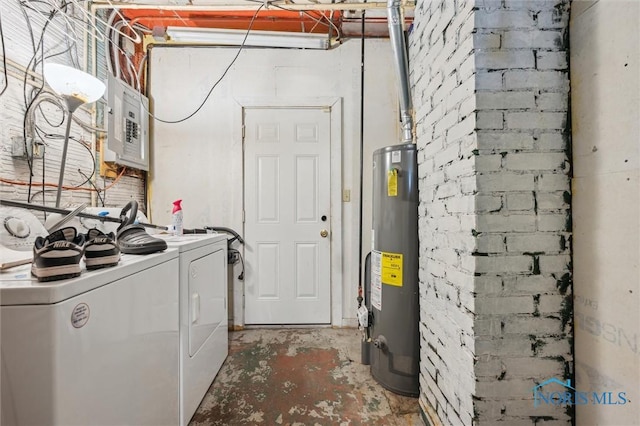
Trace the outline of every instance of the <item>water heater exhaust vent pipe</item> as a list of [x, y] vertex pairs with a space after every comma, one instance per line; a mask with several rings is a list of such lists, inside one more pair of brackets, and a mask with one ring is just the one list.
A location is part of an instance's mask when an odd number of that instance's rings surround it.
[[409, 79], [408, 58], [404, 30], [404, 18], [401, 7], [401, 0], [388, 0], [387, 7], [389, 34], [394, 56], [396, 73], [398, 79], [400, 111], [402, 127], [402, 143], [414, 143], [413, 132], [412, 102], [409, 84]]

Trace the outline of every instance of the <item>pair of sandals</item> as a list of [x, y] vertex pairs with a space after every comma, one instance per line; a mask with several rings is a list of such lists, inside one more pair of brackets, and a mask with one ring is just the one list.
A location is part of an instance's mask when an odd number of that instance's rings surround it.
[[148, 234], [143, 226], [135, 223], [138, 206], [136, 201], [132, 200], [121, 210], [120, 215], [121, 224], [116, 231], [116, 240], [121, 252], [127, 254], [143, 255], [153, 253], [167, 249], [167, 243], [163, 240], [152, 236]]

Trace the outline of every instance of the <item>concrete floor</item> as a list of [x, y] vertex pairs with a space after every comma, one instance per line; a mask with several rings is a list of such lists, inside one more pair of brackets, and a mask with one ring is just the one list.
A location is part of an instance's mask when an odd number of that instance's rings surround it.
[[369, 367], [361, 364], [360, 347], [361, 332], [355, 329], [303, 328], [299, 329], [251, 329], [230, 333], [230, 348], [228, 357], [192, 419], [190, 425], [238, 425], [242, 424], [293, 425], [423, 425], [419, 412], [418, 399], [400, 396], [384, 389], [370, 376]]

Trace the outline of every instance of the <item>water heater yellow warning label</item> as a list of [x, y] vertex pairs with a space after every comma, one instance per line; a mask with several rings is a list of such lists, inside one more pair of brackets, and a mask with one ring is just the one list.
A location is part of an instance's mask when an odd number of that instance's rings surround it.
[[398, 170], [396, 169], [392, 169], [387, 171], [388, 179], [387, 178], [388, 188], [388, 196], [394, 196], [394, 197], [398, 195], [398, 186], [397, 182], [398, 174]]
[[398, 253], [393, 253], [381, 252], [381, 280], [383, 284], [401, 287], [403, 284], [402, 274], [403, 268], [403, 255]]

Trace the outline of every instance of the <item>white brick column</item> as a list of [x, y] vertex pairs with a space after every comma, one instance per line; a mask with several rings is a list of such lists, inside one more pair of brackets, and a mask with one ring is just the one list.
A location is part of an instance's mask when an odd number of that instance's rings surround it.
[[470, 425], [474, 416], [475, 375], [474, 370], [474, 293], [476, 205], [476, 157], [474, 153], [477, 148], [473, 34], [474, 25], [473, 2], [441, 1], [418, 2], [410, 44], [410, 65], [416, 111], [416, 123], [418, 150], [420, 203], [419, 207], [421, 327], [421, 406], [431, 417], [440, 419], [444, 424]]
[[419, 209], [421, 326], [421, 406], [430, 422], [446, 424], [489, 424], [500, 421], [510, 425], [533, 424], [540, 420], [562, 424], [570, 423], [571, 409], [551, 405], [534, 407], [533, 387], [550, 378], [572, 378], [572, 321], [571, 284], [568, 92], [569, 86], [567, 56], [568, 1], [476, 0], [418, 2], [409, 48], [418, 146], [420, 205]]

